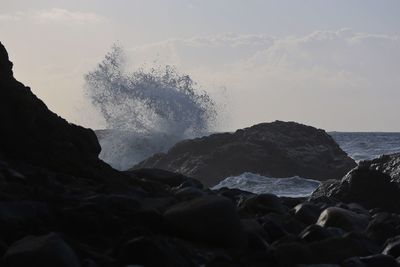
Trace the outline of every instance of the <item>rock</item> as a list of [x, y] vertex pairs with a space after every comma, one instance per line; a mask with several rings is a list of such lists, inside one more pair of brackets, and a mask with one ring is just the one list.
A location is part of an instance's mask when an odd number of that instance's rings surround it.
[[382, 254], [387, 255], [389, 255], [395, 258], [400, 257], [400, 236], [398, 236], [387, 240], [385, 245], [384, 246], [384, 250], [383, 248]]
[[362, 166], [359, 166], [350, 172], [339, 182], [335, 182], [327, 184], [323, 184], [313, 193], [312, 198], [320, 197], [323, 195], [334, 198], [346, 203], [354, 202], [359, 204], [368, 209], [378, 208], [392, 212], [400, 212], [400, 205], [397, 204], [400, 202], [400, 189], [397, 183], [391, 181], [391, 177], [388, 175], [378, 171], [369, 169]]
[[368, 161], [364, 161], [359, 164], [361, 164], [367, 168], [374, 170], [376, 170], [386, 174], [390, 176], [393, 182], [400, 183], [400, 153], [395, 153], [397, 154], [386, 155], [382, 155], [381, 157]]
[[364, 232], [368, 225], [369, 221], [369, 217], [365, 215], [360, 214], [344, 209], [336, 207], [328, 208], [322, 212], [316, 224], [325, 227], [338, 227], [344, 230], [349, 231], [353, 231]]
[[346, 235], [346, 236], [330, 238], [310, 243], [309, 245], [313, 255], [313, 263], [332, 263], [339, 264], [343, 261], [349, 258], [354, 257], [359, 257], [366, 256], [377, 253], [376, 248], [371, 246], [365, 238], [357, 236], [350, 235]]
[[145, 179], [153, 181], [173, 187], [177, 187], [183, 184], [187, 186], [203, 189], [203, 185], [198, 181], [192, 178], [187, 177], [181, 174], [167, 171], [160, 169], [138, 169], [124, 172], [131, 176], [136, 177], [141, 179]]
[[382, 245], [384, 244], [386, 240], [397, 235], [400, 235], [400, 230], [398, 227], [400, 224], [400, 215], [391, 214], [384, 212], [382, 212], [372, 215], [372, 219], [369, 223], [367, 230], [368, 237]]
[[299, 234], [299, 238], [304, 241], [309, 242], [321, 241], [330, 238], [343, 236], [345, 233], [341, 228], [327, 227], [323, 227], [319, 225], [313, 224], [311, 225], [310, 225], [306, 228]]
[[294, 217], [307, 225], [316, 223], [319, 217], [320, 213], [320, 209], [317, 205], [310, 203], [305, 202], [295, 206], [293, 210]]
[[263, 215], [272, 212], [283, 214], [287, 212], [288, 208], [283, 205], [281, 199], [275, 195], [271, 194], [261, 194], [250, 197], [242, 202], [239, 206], [239, 210], [241, 213], [252, 214]]
[[0, 123], [1, 127], [0, 152], [2, 156], [14, 161], [23, 161], [30, 164], [73, 175], [92, 178], [96, 176], [97, 180], [107, 179], [114, 176], [119, 176], [108, 165], [98, 159], [101, 148], [94, 131], [69, 123], [64, 119], [50, 111], [44, 103], [33, 94], [30, 88], [15, 80], [12, 75], [12, 64], [9, 60], [7, 52], [2, 44], [0, 44]]
[[394, 267], [398, 267], [400, 266], [394, 258], [390, 256], [380, 254], [376, 254], [376, 255], [367, 256], [367, 257], [356, 258], [352, 258], [345, 261], [342, 265], [344, 267]]
[[287, 242], [289, 243], [284, 243], [273, 247], [273, 254], [277, 261], [280, 265], [278, 266], [293, 266], [296, 264], [313, 263], [313, 257], [312, 252], [307, 245], [305, 245], [299, 242]]
[[157, 267], [161, 266], [170, 267], [176, 267], [197, 266], [183, 257], [182, 257], [177, 250], [177, 247], [172, 247], [171, 243], [165, 242], [165, 240], [160, 239], [152, 237], [145, 237], [141, 236], [128, 241], [124, 244], [121, 247], [117, 253], [117, 257], [119, 266], [128, 266], [136, 265], [150, 267]]
[[5, 267], [48, 266], [71, 267], [79, 267], [80, 265], [79, 261], [73, 250], [55, 233], [51, 233], [43, 236], [29, 236], [22, 239], [11, 245], [5, 254], [3, 259], [3, 263]]
[[226, 177], [239, 175], [245, 172], [251, 172], [270, 177], [288, 177], [299, 176], [318, 180], [339, 179], [356, 165], [325, 131], [292, 122], [277, 121], [270, 123], [263, 123], [231, 133], [222, 133], [180, 142], [174, 146], [166, 153], [159, 153], [137, 164], [133, 169], [144, 168], [158, 168], [180, 173], [198, 179], [206, 186], [214, 186]]
[[234, 204], [228, 199], [223, 197], [208, 195], [174, 205], [164, 213], [164, 218], [172, 232], [177, 234], [187, 239], [196, 241], [228, 247], [240, 247], [245, 245], [245, 236], [237, 213]]

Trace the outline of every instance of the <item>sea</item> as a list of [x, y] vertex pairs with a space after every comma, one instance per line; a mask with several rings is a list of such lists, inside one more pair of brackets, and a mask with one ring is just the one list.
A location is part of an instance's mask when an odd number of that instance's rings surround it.
[[[223, 187], [236, 188], [258, 194], [265, 193], [271, 193], [279, 196], [294, 197], [307, 197], [319, 186], [320, 182], [315, 180], [299, 177], [281, 178], [267, 177], [252, 173], [247, 172], [237, 176], [228, 177], [212, 188], [217, 189]], [[365, 132], [328, 132], [344, 151], [357, 162], [364, 160], [370, 160], [385, 154], [391, 154], [400, 152], [400, 133]]]

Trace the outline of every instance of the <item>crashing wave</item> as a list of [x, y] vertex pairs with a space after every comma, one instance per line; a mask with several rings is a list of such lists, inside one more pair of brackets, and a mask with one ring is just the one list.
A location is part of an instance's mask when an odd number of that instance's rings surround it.
[[[102, 150], [100, 157], [114, 167], [120, 169], [125, 169], [131, 167], [136, 163], [157, 152], [164, 151], [178, 141], [183, 139], [197, 137], [209, 132], [211, 128], [215, 126], [217, 113], [216, 105], [212, 98], [205, 92], [200, 90], [195, 82], [187, 75], [181, 74], [174, 68], [169, 66], [154, 68], [148, 70], [140, 69], [131, 73], [126, 70], [126, 57], [122, 48], [114, 45], [101, 63], [92, 71], [85, 75], [86, 91], [94, 106], [98, 108], [103, 116], [110, 131], [106, 134], [98, 134]], [[147, 146], [140, 145], [145, 142]]]

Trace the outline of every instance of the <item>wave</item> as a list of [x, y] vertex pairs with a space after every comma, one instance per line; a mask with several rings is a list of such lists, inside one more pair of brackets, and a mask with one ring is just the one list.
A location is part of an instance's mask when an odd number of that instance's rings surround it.
[[213, 189], [218, 189], [224, 187], [231, 188], [235, 188], [250, 192], [257, 194], [267, 193], [271, 193], [279, 196], [296, 197], [305, 197], [310, 195], [320, 184], [320, 182], [315, 180], [302, 178], [297, 176], [288, 178], [279, 178], [267, 177], [252, 173], [246, 172], [240, 175], [228, 177], [212, 188]]
[[160, 66], [146, 70], [142, 68], [132, 72], [128, 72], [126, 66], [126, 58], [123, 48], [114, 45], [99, 65], [85, 76], [86, 92], [91, 101], [100, 111], [106, 121], [108, 133], [98, 131], [99, 140], [102, 147], [100, 158], [109, 163], [115, 168], [122, 170], [133, 166], [138, 162], [155, 153], [164, 151], [178, 141], [189, 138], [199, 137], [209, 132], [216, 125], [218, 112], [216, 102], [194, 82], [189, 75], [179, 73], [174, 67], [168, 66], [162, 67]]

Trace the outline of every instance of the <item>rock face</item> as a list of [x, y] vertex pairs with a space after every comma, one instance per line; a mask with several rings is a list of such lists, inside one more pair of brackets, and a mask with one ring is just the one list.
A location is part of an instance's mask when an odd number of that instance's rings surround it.
[[0, 138], [0, 157], [6, 157], [10, 160], [27, 162], [33, 165], [44, 167], [54, 170], [82, 176], [90, 176], [99, 170], [112, 172], [105, 163], [101, 162], [98, 158], [101, 148], [93, 131], [70, 123], [49, 110], [45, 104], [33, 94], [29, 87], [24, 86], [23, 84], [14, 79], [12, 69], [13, 64], [9, 61], [7, 52], [0, 42], [0, 123], [1, 127]]
[[251, 172], [270, 177], [286, 177], [299, 176], [318, 180], [339, 179], [356, 165], [325, 131], [292, 122], [276, 121], [272, 123], [263, 123], [231, 133], [222, 133], [196, 139], [183, 141], [175, 145], [166, 153], [156, 154], [135, 166], [134, 168], [158, 168], [181, 173], [198, 179], [208, 186], [212, 186], [228, 176], [239, 175], [245, 172]]
[[393, 182], [390, 176], [376, 170], [372, 170], [365, 166], [360, 165], [347, 174], [341, 181], [331, 181], [323, 182], [317, 190], [313, 193], [312, 197], [317, 198], [323, 196], [332, 197], [344, 202], [349, 203], [353, 202], [358, 203], [365, 207], [370, 209], [375, 208], [379, 208], [393, 212], [400, 212], [400, 189], [398, 183]]
[[373, 170], [377, 170], [389, 175], [394, 182], [400, 183], [400, 153], [395, 153], [397, 154], [386, 155], [382, 155], [381, 157], [368, 161], [364, 161], [359, 164], [363, 166]]

